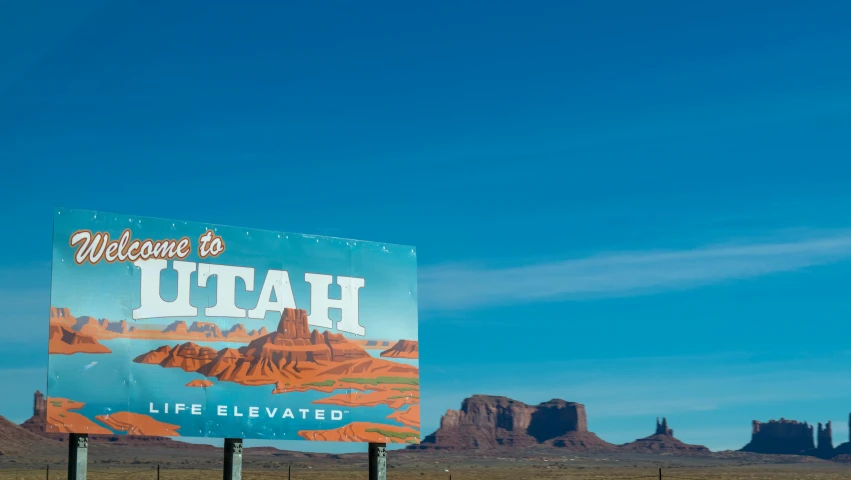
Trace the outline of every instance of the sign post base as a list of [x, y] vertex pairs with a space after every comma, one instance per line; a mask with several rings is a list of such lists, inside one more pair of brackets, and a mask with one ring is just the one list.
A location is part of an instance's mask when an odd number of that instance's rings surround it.
[[386, 443], [369, 443], [368, 447], [369, 459], [369, 480], [386, 480], [387, 476], [386, 469]]
[[242, 458], [243, 440], [235, 438], [226, 438], [224, 444], [224, 459], [223, 480], [241, 480], [242, 470]]
[[68, 480], [86, 480], [87, 470], [88, 434], [75, 434], [71, 433], [69, 437], [68, 464]]

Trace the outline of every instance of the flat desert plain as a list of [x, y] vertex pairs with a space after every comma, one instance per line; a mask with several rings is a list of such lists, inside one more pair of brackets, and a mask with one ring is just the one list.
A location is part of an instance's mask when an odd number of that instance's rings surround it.
[[[388, 451], [388, 478], [392, 480], [436, 479], [471, 480], [559, 479], [657, 479], [661, 468], [662, 478], [686, 480], [711, 479], [739, 479], [758, 480], [767, 479], [830, 480], [851, 479], [851, 465], [794, 456], [771, 456], [725, 452], [699, 457], [634, 454], [598, 455], [563, 452], [506, 452], [502, 454], [489, 453], [480, 455], [437, 452], [410, 452]], [[194, 480], [221, 478], [221, 449], [202, 452], [159, 452], [155, 449], [114, 447], [98, 452], [95, 446], [90, 457], [88, 478], [95, 480], [156, 480], [158, 464], [160, 480]], [[270, 449], [246, 449], [243, 465], [243, 478], [247, 480], [286, 479], [289, 466], [292, 480], [351, 480], [367, 478], [366, 455], [317, 455], [283, 452]], [[58, 480], [66, 478], [66, 466], [59, 458], [48, 459], [0, 456], [0, 480]], [[53, 460], [48, 467], [45, 460]]]

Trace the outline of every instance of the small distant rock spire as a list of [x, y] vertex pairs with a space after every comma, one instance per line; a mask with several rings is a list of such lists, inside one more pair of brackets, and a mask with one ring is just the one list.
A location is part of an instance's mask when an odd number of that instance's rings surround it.
[[829, 420], [823, 427], [821, 423], [818, 423], [817, 428], [817, 450], [822, 451], [829, 452], [833, 450], [832, 435], [832, 426]]
[[667, 419], [663, 416], [660, 424], [658, 416], [656, 422], [656, 435], [664, 435], [673, 436], [673, 430], [668, 427]]
[[46, 416], [46, 401], [44, 395], [37, 389], [34, 395], [33, 416], [38, 418]]

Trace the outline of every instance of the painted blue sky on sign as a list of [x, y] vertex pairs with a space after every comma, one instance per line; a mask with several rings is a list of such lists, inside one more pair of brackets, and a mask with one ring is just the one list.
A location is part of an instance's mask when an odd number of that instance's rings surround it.
[[851, 150], [846, 135], [851, 127], [851, 11], [848, 2], [823, 2], [818, 10], [795, 2], [716, 2], [711, 9], [683, 2], [593, 4], [489, 2], [487, 8], [467, 2], [276, 5], [268, 2], [88, 2], [21, 2], [0, 7], [0, 40], [16, 49], [0, 57], [0, 151], [5, 171], [0, 182], [7, 231], [0, 239], [0, 322], [9, 343], [0, 354], [0, 382], [17, 392], [0, 398], [0, 413], [18, 421], [28, 417], [32, 390], [43, 388], [52, 209], [62, 206], [416, 245], [420, 267], [420, 327], [424, 431], [436, 427], [440, 414], [471, 393], [503, 394], [533, 403], [555, 397], [586, 403], [590, 428], [610, 442], [625, 442], [650, 433], [656, 415], [666, 415], [682, 441], [735, 449], [748, 442], [751, 420], [784, 417], [815, 422], [833, 420], [836, 439], [844, 439], [851, 398], [848, 281], [851, 270]]

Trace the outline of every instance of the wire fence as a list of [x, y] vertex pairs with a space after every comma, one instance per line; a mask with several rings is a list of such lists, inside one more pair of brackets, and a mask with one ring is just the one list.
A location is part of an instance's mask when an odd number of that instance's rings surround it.
[[[461, 473], [416, 472], [403, 470], [396, 472], [388, 471], [389, 478], [432, 480], [462, 480], [493, 480], [498, 478], [527, 479], [614, 480], [702, 480], [758, 479], [779, 478], [776, 473], [747, 471], [734, 473], [728, 470], [721, 472], [701, 471], [697, 469], [681, 469], [671, 470], [636, 467], [632, 472], [609, 472], [602, 470], [584, 473], [580, 471], [562, 472], [546, 470], [533, 473], [528, 470], [511, 468], [501, 469], [502, 475], [484, 471]], [[167, 468], [157, 465], [131, 468], [119, 467], [90, 467], [87, 471], [87, 480], [205, 480], [222, 478], [222, 468]], [[335, 480], [346, 480], [366, 477], [366, 469], [330, 470], [315, 469], [311, 467], [295, 469], [291, 464], [274, 468], [243, 468], [242, 480], [312, 480], [316, 479]], [[40, 468], [35, 467], [17, 468], [0, 467], [0, 480], [64, 480], [68, 478], [67, 466], [63, 465], [46, 465]], [[851, 469], [837, 476], [834, 472], [811, 475], [798, 473], [785, 478], [810, 479], [851, 479]]]

